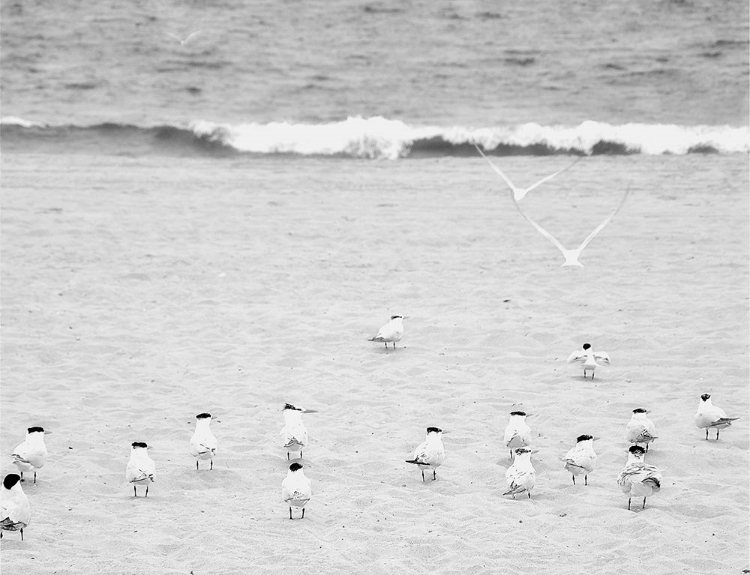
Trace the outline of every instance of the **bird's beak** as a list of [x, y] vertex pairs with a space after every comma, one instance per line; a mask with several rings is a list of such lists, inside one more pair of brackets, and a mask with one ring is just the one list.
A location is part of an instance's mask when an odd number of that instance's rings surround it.
[[307, 413], [318, 413], [318, 411], [317, 410], [309, 409], [302, 408], [302, 412]]
[[593, 441], [594, 439], [595, 441], [600, 439], [600, 437], [596, 436], [592, 437]]

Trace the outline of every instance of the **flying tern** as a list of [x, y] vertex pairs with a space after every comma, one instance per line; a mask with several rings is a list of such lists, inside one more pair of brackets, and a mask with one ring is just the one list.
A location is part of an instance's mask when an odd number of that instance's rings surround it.
[[217, 447], [217, 440], [210, 430], [211, 414], [207, 413], [201, 413], [196, 416], [196, 428], [190, 442], [190, 452], [196, 459], [196, 469], [199, 470], [199, 460], [210, 460], [210, 469], [213, 469], [213, 459], [215, 455]]
[[504, 433], [504, 444], [510, 451], [510, 457], [513, 458], [513, 450], [517, 448], [529, 446], [531, 439], [531, 429], [525, 421], [527, 414], [522, 411], [514, 411], [510, 413], [510, 419]]
[[388, 343], [392, 342], [394, 350], [396, 346], [396, 342], [400, 341], [404, 333], [403, 316], [399, 315], [393, 315], [388, 323], [382, 326], [379, 330], [376, 336], [372, 337], [369, 341], [384, 342], [386, 349], [388, 348]]
[[183, 46], [185, 46], [191, 40], [199, 35], [204, 31], [200, 30], [197, 30], [192, 32], [191, 32], [186, 36], [184, 38], [176, 34], [171, 32], [167, 32], [166, 34], [178, 42]]
[[134, 496], [137, 497], [137, 485], [146, 484], [145, 497], [148, 497], [149, 487], [149, 482], [154, 482], [155, 466], [154, 461], [150, 458], [147, 452], [147, 444], [143, 442], [133, 442], [129, 461], [126, 468], [126, 478], [128, 482], [133, 484], [134, 492]]
[[627, 425], [627, 440], [633, 444], [646, 444], [645, 452], [647, 452], [649, 447], [649, 443], [658, 438], [654, 424], [646, 415], [649, 411], [640, 407], [633, 410], [631, 419]]
[[520, 188], [514, 185], [512, 181], [488, 158], [477, 144], [474, 144], [481, 156], [485, 158], [493, 169], [509, 187], [513, 194], [514, 199], [519, 202], [530, 192], [542, 184], [550, 180], [563, 172], [568, 170], [583, 158], [579, 157], [572, 163], [566, 167], [540, 180], [534, 184], [526, 188]]
[[289, 470], [285, 478], [282, 483], [282, 500], [289, 505], [289, 518], [293, 519], [292, 507], [302, 508], [301, 518], [304, 518], [305, 510], [305, 506], [311, 498], [312, 492], [310, 479], [305, 476], [302, 464], [295, 462], [289, 466]]
[[531, 491], [535, 484], [535, 471], [530, 459], [531, 454], [531, 450], [522, 447], [515, 449], [515, 457], [513, 463], [505, 472], [508, 489], [503, 495], [512, 495], [515, 500], [515, 495], [526, 493], [531, 499]]
[[433, 480], [436, 480], [436, 468], [443, 464], [445, 460], [445, 451], [441, 436], [442, 434], [442, 429], [435, 427], [428, 427], [425, 441], [416, 448], [411, 459], [405, 462], [417, 465], [421, 471], [423, 482], [425, 481], [424, 473], [425, 469], [432, 469], [433, 473]]
[[513, 201], [520, 214], [545, 237], [559, 249], [565, 258], [565, 262], [561, 266], [584, 266], [578, 260], [582, 252], [585, 248], [621, 209], [630, 193], [629, 186], [616, 209], [595, 228], [581, 243], [576, 249], [566, 249], [558, 240], [532, 219], [521, 209], [515, 198], [511, 195]]
[[13, 459], [13, 463], [18, 469], [20, 473], [20, 480], [24, 482], [23, 473], [33, 471], [34, 473], [34, 483], [36, 483], [37, 474], [37, 470], [43, 467], [47, 458], [47, 449], [44, 441], [45, 431], [42, 427], [37, 426], [28, 428], [25, 440], [15, 448], [11, 455]]
[[7, 474], [3, 481], [2, 491], [0, 491], [0, 539], [3, 531], [20, 531], [21, 540], [23, 541], [23, 529], [28, 526], [30, 519], [30, 508], [29, 501], [21, 486], [21, 477], [17, 474]]
[[645, 508], [646, 498], [660, 491], [662, 476], [659, 470], [655, 466], [646, 464], [643, 460], [646, 451], [640, 446], [634, 445], [629, 448], [628, 459], [624, 468], [618, 476], [617, 482], [623, 492], [629, 496], [628, 503], [628, 510], [630, 510], [632, 497], [643, 497], [643, 504], [642, 508]]
[[731, 426], [731, 422], [740, 418], [736, 417], [727, 417], [724, 410], [713, 405], [710, 394], [702, 394], [697, 413], [694, 416], [695, 425], [699, 428], [706, 428], [706, 441], [709, 437], [709, 429], [716, 429], [716, 439], [718, 442], [719, 436], [719, 430]]
[[597, 456], [593, 448], [593, 442], [594, 438], [590, 435], [585, 434], [578, 436], [576, 445], [568, 451], [565, 457], [565, 467], [572, 475], [573, 484], [576, 485], [576, 475], [584, 475], [585, 486], [587, 481], [588, 474], [592, 472], [596, 465]]
[[606, 352], [594, 351], [590, 343], [584, 343], [581, 350], [575, 351], [571, 353], [567, 360], [567, 364], [576, 363], [583, 363], [583, 377], [586, 378], [587, 372], [590, 371], [592, 380], [594, 379], [594, 375], [595, 369], [603, 364], [610, 365], [610, 357]]

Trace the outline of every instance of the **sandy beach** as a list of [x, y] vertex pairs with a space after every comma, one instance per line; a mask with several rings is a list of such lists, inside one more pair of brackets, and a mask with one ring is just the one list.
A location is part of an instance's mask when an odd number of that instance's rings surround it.
[[[275, 157], [234, 159], [12, 154], [2, 157], [2, 474], [14, 471], [9, 455], [31, 424], [47, 428], [49, 457], [35, 484], [24, 483], [33, 511], [25, 542], [8, 533], [1, 544], [3, 573], [65, 574], [368, 573], [738, 574], [748, 567], [748, 444], [748, 180], [746, 155], [592, 156], [523, 200], [523, 208], [568, 247], [574, 247], [612, 211], [629, 185], [632, 193], [619, 215], [582, 252], [582, 268], [562, 267], [563, 255], [522, 218], [484, 159], [446, 158], [389, 162]], [[646, 458], [663, 472], [662, 491], [630, 512], [615, 479], [626, 461], [625, 427], [635, 407], [647, 407], [659, 433]], [[290, 521], [279, 490], [288, 465], [279, 437], [284, 401], [318, 410], [304, 418], [312, 438], [303, 459], [314, 490], [303, 521]], [[528, 411], [537, 481], [531, 499], [503, 497], [509, 457], [501, 435], [513, 409]], [[445, 429], [446, 460], [434, 482], [422, 482], [418, 469], [404, 462], [432, 424]], [[148, 442], [157, 473], [148, 498], [135, 498], [123, 475], [132, 441]], [[198, 412], [211, 412], [219, 448], [213, 471], [196, 471], [188, 446]], [[587, 485], [573, 485], [561, 459], [582, 432], [594, 435], [599, 462]], [[708, 442], [692, 422], [702, 392], [740, 421]], [[522, 184], [568, 165], [570, 157], [503, 157], [503, 168]], [[610, 354], [613, 362], [588, 381], [565, 358], [585, 341]], [[405, 315], [405, 336], [394, 351], [366, 340], [394, 313]]]

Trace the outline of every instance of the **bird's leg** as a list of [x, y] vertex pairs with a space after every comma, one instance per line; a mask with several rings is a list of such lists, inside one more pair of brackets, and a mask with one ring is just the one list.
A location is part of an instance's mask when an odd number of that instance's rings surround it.
[[585, 475], [585, 485], [587, 485], [587, 475]]
[[645, 451], [648, 452], [649, 448], [649, 444], [650, 443], [646, 442], [646, 446]]
[[4, 538], [3, 537], [2, 531], [0, 529], [0, 539]]
[[287, 457], [289, 461], [290, 459], [290, 454], [288, 450]]
[[385, 348], [388, 349], [388, 347], [387, 342], [384, 342]]
[[574, 485], [576, 484], [575, 475], [572, 476], [573, 483]]
[[23, 528], [20, 529], [21, 540], [22, 542], [24, 538], [23, 535]]
[[433, 473], [433, 480], [436, 480], [436, 471], [434, 468]]
[[529, 500], [531, 497], [531, 496], [530, 492], [527, 492]]
[[302, 458], [302, 450], [300, 450], [300, 456], [299, 456], [301, 460]]
[[645, 510], [646, 498], [647, 497], [644, 497], [643, 502], [642, 508], [644, 508]]
[[630, 510], [631, 506], [631, 499], [629, 496], [628, 505], [628, 510]]
[[[37, 474], [36, 470], [34, 473], [34, 484], [36, 484]], [[717, 440], [718, 438], [718, 429], [717, 431]]]
[[510, 457], [512, 460], [513, 456], [512, 450], [509, 450]]
[[147, 497], [148, 496], [149, 488], [147, 484], [146, 488], [145, 497]]
[[424, 474], [424, 470], [421, 470], [421, 471], [423, 482], [425, 481]]
[[214, 469], [213, 468], [213, 461], [211, 458], [210, 466], [210, 470]]
[[290, 505], [289, 510], [289, 517], [291, 521], [293, 518], [292, 513], [292, 509]]
[[134, 487], [134, 497], [137, 497], [137, 490], [135, 484]]
[[719, 436], [719, 430], [717, 427], [716, 439], [718, 442]]
[[199, 470], [199, 463], [197, 459], [196, 462], [196, 470]]
[[709, 431], [707, 427], [706, 429], [706, 440], [710, 439], [709, 438]]
[[302, 513], [301, 518], [304, 519], [305, 509], [306, 508], [302, 508]]
[[24, 481], [23, 472], [20, 472], [20, 481], [24, 482], [22, 481]]

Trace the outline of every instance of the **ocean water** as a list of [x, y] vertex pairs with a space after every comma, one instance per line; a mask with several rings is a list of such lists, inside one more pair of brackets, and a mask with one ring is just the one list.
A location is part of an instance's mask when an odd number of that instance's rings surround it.
[[209, 1], [141, 0], [133, 2], [2, 0], [0, 51], [3, 151], [205, 154], [296, 154], [346, 157], [387, 158], [474, 154], [473, 142], [497, 154], [683, 154], [693, 152], [748, 152], [748, 3], [744, 0], [541, 1], [517, 3], [494, 0], [433, 1], [419, 0], [337, 0]]

